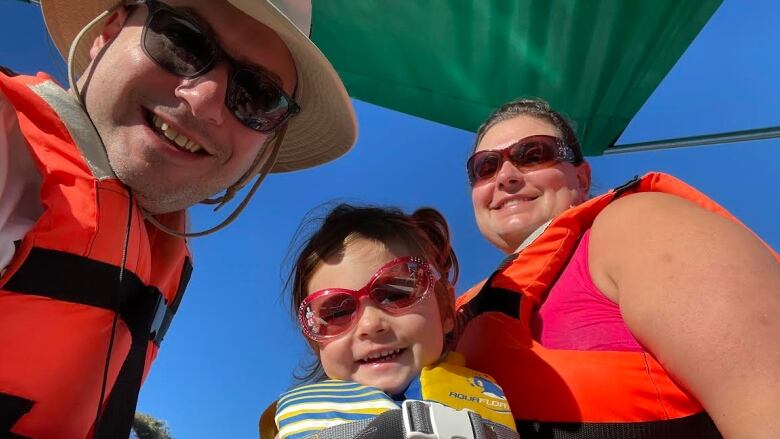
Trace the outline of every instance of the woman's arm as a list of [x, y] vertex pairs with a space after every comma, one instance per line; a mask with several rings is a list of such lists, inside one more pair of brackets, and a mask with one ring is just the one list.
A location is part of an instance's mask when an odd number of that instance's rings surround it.
[[780, 438], [780, 276], [780, 263], [751, 232], [731, 221], [675, 196], [657, 193], [639, 193], [615, 201], [598, 216], [592, 228], [589, 255], [592, 276], [596, 285], [619, 305], [627, 326], [642, 344], [699, 400], [726, 438]]

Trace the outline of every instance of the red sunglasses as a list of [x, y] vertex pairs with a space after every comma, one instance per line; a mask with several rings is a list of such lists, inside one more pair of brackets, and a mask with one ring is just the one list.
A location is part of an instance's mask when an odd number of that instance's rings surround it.
[[406, 313], [428, 295], [438, 276], [428, 263], [417, 257], [402, 257], [389, 262], [377, 271], [366, 285], [358, 290], [338, 288], [320, 290], [307, 296], [300, 305], [298, 313], [299, 322], [305, 335], [312, 340], [319, 342], [337, 337], [352, 329], [358, 319], [361, 308], [360, 304], [363, 297], [367, 296], [380, 308], [389, 314], [398, 315]]
[[472, 187], [478, 184], [493, 179], [498, 172], [504, 161], [509, 160], [513, 165], [522, 170], [532, 170], [551, 165], [557, 162], [569, 162], [575, 164], [581, 163], [582, 159], [574, 150], [557, 137], [545, 135], [537, 135], [524, 138], [505, 148], [498, 150], [485, 150], [474, 153], [467, 161], [467, 170], [470, 183]]

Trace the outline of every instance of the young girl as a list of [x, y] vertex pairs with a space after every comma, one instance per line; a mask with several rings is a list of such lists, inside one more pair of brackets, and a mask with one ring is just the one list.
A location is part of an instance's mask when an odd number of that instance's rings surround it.
[[502, 392], [490, 377], [463, 367], [461, 359], [445, 348], [454, 335], [455, 323], [453, 285], [458, 269], [445, 220], [436, 210], [426, 208], [407, 215], [396, 209], [352, 206], [341, 204], [329, 213], [316, 233], [307, 241], [298, 257], [291, 277], [292, 309], [317, 359], [305, 379], [310, 382], [283, 395], [276, 403], [275, 423], [281, 438], [302, 438], [322, 429], [347, 422], [369, 419], [385, 411], [395, 409], [406, 399], [435, 401], [456, 409], [468, 408], [490, 421], [514, 429], [514, 422]]

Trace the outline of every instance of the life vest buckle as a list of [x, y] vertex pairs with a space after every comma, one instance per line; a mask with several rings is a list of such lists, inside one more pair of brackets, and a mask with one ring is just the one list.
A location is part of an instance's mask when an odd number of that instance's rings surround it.
[[632, 179], [621, 185], [613, 189], [614, 198], [618, 198], [626, 192], [635, 188], [642, 180], [642, 179], [639, 175], [635, 175]]
[[[466, 409], [457, 410], [436, 402], [413, 400], [405, 400], [401, 407], [405, 438], [410, 439], [475, 439], [474, 423], [472, 421], [475, 415], [479, 420], [479, 415]], [[481, 429], [481, 423], [475, 424]]]
[[157, 295], [154, 310], [154, 317], [152, 321], [150, 332], [150, 339], [159, 347], [170, 325], [174, 314], [170, 309], [163, 295], [156, 291]]
[[17, 73], [9, 68], [4, 66], [0, 65], [0, 73], [4, 74], [5, 76], [10, 77], [18, 76], [18, 73]]

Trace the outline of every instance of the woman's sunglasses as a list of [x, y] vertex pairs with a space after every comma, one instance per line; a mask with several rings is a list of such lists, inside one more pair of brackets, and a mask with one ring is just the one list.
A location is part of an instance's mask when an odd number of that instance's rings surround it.
[[513, 144], [501, 150], [485, 150], [474, 153], [467, 161], [467, 170], [470, 183], [472, 187], [493, 179], [500, 169], [505, 160], [509, 160], [513, 165], [522, 170], [533, 170], [559, 162], [569, 162], [577, 165], [582, 160], [571, 147], [567, 146], [562, 140], [553, 136], [537, 135], [524, 138]]
[[406, 313], [426, 297], [439, 277], [427, 262], [415, 257], [402, 257], [389, 262], [377, 271], [363, 288], [355, 290], [337, 288], [320, 290], [307, 296], [299, 307], [298, 318], [305, 335], [312, 340], [319, 342], [337, 337], [352, 329], [359, 317], [362, 297], [368, 296], [374, 304], [389, 314], [398, 315]]
[[242, 124], [253, 130], [264, 133], [272, 132], [287, 120], [299, 112], [301, 108], [265, 73], [255, 68], [245, 66], [230, 58], [216, 42], [210, 33], [190, 17], [156, 0], [142, 0], [131, 3], [136, 4], [144, 3], [148, 7], [149, 13], [144, 26], [142, 37], [142, 47], [146, 54], [161, 67], [172, 74], [186, 78], [194, 78], [205, 74], [219, 62], [224, 61], [230, 65], [230, 76], [224, 103]]

